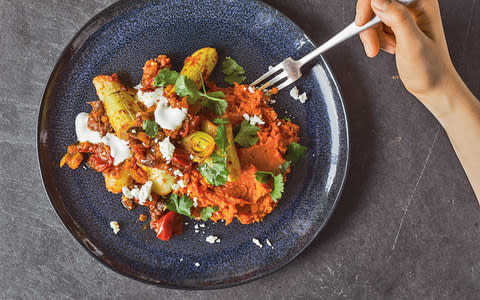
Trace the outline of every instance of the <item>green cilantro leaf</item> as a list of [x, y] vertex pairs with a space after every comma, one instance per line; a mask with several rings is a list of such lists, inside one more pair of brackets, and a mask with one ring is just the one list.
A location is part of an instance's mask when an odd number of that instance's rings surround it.
[[273, 188], [270, 194], [270, 195], [274, 201], [275, 202], [276, 202], [281, 198], [283, 191], [284, 193], [284, 188], [283, 175], [281, 174], [277, 174], [277, 175], [273, 177], [274, 181], [273, 186]]
[[265, 184], [270, 183], [270, 182], [273, 177], [273, 186], [272, 190], [270, 194], [270, 195], [275, 203], [276, 202], [281, 198], [284, 188], [283, 175], [281, 174], [274, 175], [272, 172], [260, 171], [255, 172], [256, 180], [260, 182]]
[[194, 104], [202, 95], [197, 89], [197, 88], [194, 82], [185, 76], [183, 75], [179, 75], [175, 83], [175, 90], [178, 96], [183, 97], [187, 96], [189, 98], [187, 99], [190, 104]]
[[207, 221], [212, 215], [215, 212], [219, 210], [218, 206], [215, 206], [211, 207], [205, 207], [201, 212], [201, 218], [203, 221]]
[[241, 83], [246, 79], [245, 72], [244, 68], [238, 64], [235, 60], [230, 57], [227, 57], [223, 60], [222, 65], [222, 72], [225, 76], [224, 81], [232, 86], [234, 82]]
[[158, 124], [154, 121], [150, 120], [144, 120], [142, 126], [143, 131], [150, 137], [153, 138], [157, 135], [159, 128]]
[[218, 125], [227, 124], [229, 121], [227, 119], [215, 118], [213, 121], [214, 124]]
[[224, 93], [220, 91], [211, 92], [207, 93], [206, 90], [205, 85], [202, 74], [200, 72], [200, 76], [202, 87], [203, 93], [200, 94], [203, 96], [200, 103], [203, 107], [207, 107], [218, 115], [223, 115], [225, 112], [228, 105], [228, 103], [226, 102]]
[[297, 163], [300, 158], [304, 156], [307, 150], [307, 148], [297, 143], [293, 142], [288, 145], [287, 153], [285, 159], [292, 162], [293, 164]]
[[272, 172], [260, 171], [255, 172], [256, 180], [262, 183], [266, 184], [270, 182], [272, 177], [273, 177], [273, 173]]
[[279, 169], [282, 174], [285, 174], [288, 169], [289, 165], [290, 167], [291, 162], [287, 160], [279, 166]]
[[206, 180], [210, 185], [217, 186], [223, 185], [227, 182], [228, 172], [226, 166], [226, 157], [221, 156], [215, 153], [213, 153], [204, 163], [199, 166], [199, 170], [201, 174]]
[[291, 122], [291, 119], [288, 117], [284, 117], [280, 119], [284, 120], [288, 122]]
[[258, 142], [259, 138], [257, 134], [257, 132], [261, 129], [258, 127], [250, 124], [247, 120], [243, 120], [240, 125], [239, 131], [238, 132], [234, 139], [234, 141], [238, 143], [240, 146], [245, 147], [249, 147], [254, 145]]
[[175, 84], [179, 76], [179, 73], [173, 70], [167, 69], [169, 68], [164, 68], [158, 72], [158, 75], [154, 78], [154, 82], [153, 85], [156, 86], [166, 86], [171, 84]]
[[227, 146], [228, 146], [228, 142], [226, 134], [226, 128], [224, 124], [217, 126], [217, 132], [214, 139], [216, 144], [222, 152], [223, 153], [224, 153]]
[[167, 202], [167, 209], [189, 217], [192, 218], [190, 210], [191, 206], [192, 208], [193, 203], [192, 199], [187, 195], [183, 195], [180, 197], [177, 195], [172, 193], [169, 198]]

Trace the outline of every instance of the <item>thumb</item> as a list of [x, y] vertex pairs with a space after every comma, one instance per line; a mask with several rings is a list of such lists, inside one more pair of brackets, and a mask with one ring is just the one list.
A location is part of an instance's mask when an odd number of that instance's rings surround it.
[[375, 14], [381, 19], [383, 23], [390, 27], [394, 33], [397, 40], [407, 42], [412, 41], [420, 36], [421, 32], [415, 21], [413, 17], [406, 6], [394, 0], [372, 0], [371, 3], [372, 8]]

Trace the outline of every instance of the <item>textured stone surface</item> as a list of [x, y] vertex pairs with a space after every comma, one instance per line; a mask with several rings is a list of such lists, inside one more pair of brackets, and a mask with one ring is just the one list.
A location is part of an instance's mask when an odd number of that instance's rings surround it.
[[[383, 54], [372, 61], [364, 56], [358, 39], [354, 39], [329, 52], [326, 57], [336, 75], [344, 95], [350, 124], [352, 150], [350, 172], [341, 201], [329, 224], [306, 251], [285, 268], [265, 278], [241, 286], [215, 291], [182, 291], [163, 289], [126, 278], [106, 268], [85, 252], [61, 224], [44, 193], [36, 160], [35, 133], [38, 108], [47, 79], [63, 48], [83, 24], [113, 1], [55, 1], [21, 1], [0, 0], [0, 192], [0, 298], [157, 298], [213, 299], [222, 298], [254, 299], [259, 298], [357, 298], [372, 299], [395, 298], [477, 298], [480, 291], [480, 250], [480, 210], [469, 184], [444, 132], [427, 110], [405, 91], [397, 77], [393, 57]], [[476, 95], [480, 95], [480, 82], [478, 78], [480, 67], [480, 1], [444, 1], [440, 3], [453, 60], [459, 72]], [[316, 43], [321, 42], [353, 20], [355, 8], [354, 0], [327, 1], [323, 0], [267, 0], [274, 6], [298, 23]]]

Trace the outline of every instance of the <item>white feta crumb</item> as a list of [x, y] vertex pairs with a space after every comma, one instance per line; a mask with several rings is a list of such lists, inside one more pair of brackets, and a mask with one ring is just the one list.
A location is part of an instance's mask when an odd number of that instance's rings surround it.
[[255, 91], [255, 90], [251, 85], [250, 87], [249, 85], [248, 90], [250, 93], [254, 93]]
[[246, 91], [247, 89], [247, 87], [243, 87], [243, 90]]
[[122, 189], [122, 193], [126, 198], [131, 199], [133, 198], [133, 196], [130, 190], [127, 186], [123, 186]]
[[307, 96], [305, 92], [303, 93], [302, 94], [298, 96], [298, 99], [302, 104], [306, 102], [307, 98]]
[[244, 119], [248, 121], [250, 121], [250, 116], [246, 113], [244, 113], [243, 116]]
[[144, 205], [147, 199], [149, 199], [151, 196], [151, 190], [153, 182], [151, 181], [147, 181], [140, 189], [138, 195], [139, 204]]
[[175, 184], [172, 184], [172, 190], [177, 191], [180, 187], [177, 183], [173, 183]]
[[278, 121], [277, 124], [277, 126], [280, 126], [282, 124], [281, 121]]
[[193, 264], [196, 266], [197, 267], [201, 266], [200, 265], [200, 263], [197, 262]]
[[186, 222], [183, 224], [187, 225], [190, 223]]
[[276, 100], [272, 99], [270, 101], [271, 105], [272, 104], [276, 103]]
[[194, 227], [196, 229], [198, 229], [198, 224], [195, 224]]
[[217, 238], [216, 243], [220, 243], [221, 241], [221, 239], [219, 238]]
[[195, 233], [198, 233], [199, 231], [200, 230], [195, 230]]
[[183, 260], [183, 258], [179, 258], [181, 259], [178, 261], [182, 262]]
[[175, 150], [175, 146], [170, 142], [170, 138], [168, 137], [166, 137], [163, 141], [159, 143], [160, 151], [164, 159], [169, 163], [173, 156]]
[[205, 228], [205, 224], [201, 224], [199, 225], [201, 228]]
[[120, 230], [119, 223], [116, 221], [111, 221], [109, 225], [110, 225], [110, 226], [113, 230], [114, 234], [117, 234]]
[[213, 244], [219, 240], [219, 238], [215, 236], [211, 235], [210, 234], [207, 238], [206, 236], [206, 242]]
[[194, 158], [193, 154], [190, 154], [190, 160], [193, 160]]
[[205, 231], [202, 231], [202, 234], [205, 234]]
[[185, 176], [184, 175], [180, 170], [176, 169], [177, 170], [174, 170], [173, 174], [175, 175], [173, 176], [181, 177]]
[[270, 241], [268, 240], [270, 239], [266, 239], [266, 242], [268, 246], [272, 247], [272, 245]]
[[258, 239], [254, 238], [252, 238], [252, 242], [256, 245], [261, 248], [263, 248], [263, 246]]
[[198, 199], [199, 198], [195, 197], [193, 199], [193, 207], [197, 207], [198, 205]]
[[179, 180], [178, 179], [177, 184], [180, 188], [185, 188], [186, 186], [185, 182], [183, 181], [185, 180]]
[[250, 124], [253, 126], [257, 125], [255, 124], [263, 125], [266, 123], [261, 119], [261, 115], [259, 116], [255, 115], [250, 117]]
[[135, 133], [133, 134], [137, 133], [136, 129], [132, 129], [132, 133]]
[[295, 85], [290, 91], [289, 93], [291, 97], [295, 99], [296, 100], [298, 99], [299, 95], [299, 91], [297, 87]]

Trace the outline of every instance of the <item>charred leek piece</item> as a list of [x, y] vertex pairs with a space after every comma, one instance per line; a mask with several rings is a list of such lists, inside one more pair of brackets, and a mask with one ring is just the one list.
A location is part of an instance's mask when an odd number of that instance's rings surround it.
[[193, 162], [201, 162], [212, 154], [215, 149], [215, 143], [214, 138], [207, 133], [202, 131], [197, 131], [182, 139], [182, 143], [186, 150], [194, 155]]
[[117, 136], [123, 139], [127, 139], [127, 131], [134, 126], [137, 112], [141, 111], [135, 100], [134, 96], [132, 96], [119, 80], [115, 73], [112, 76], [102, 75], [97, 76], [92, 80], [100, 99], [103, 103], [110, 122]]

